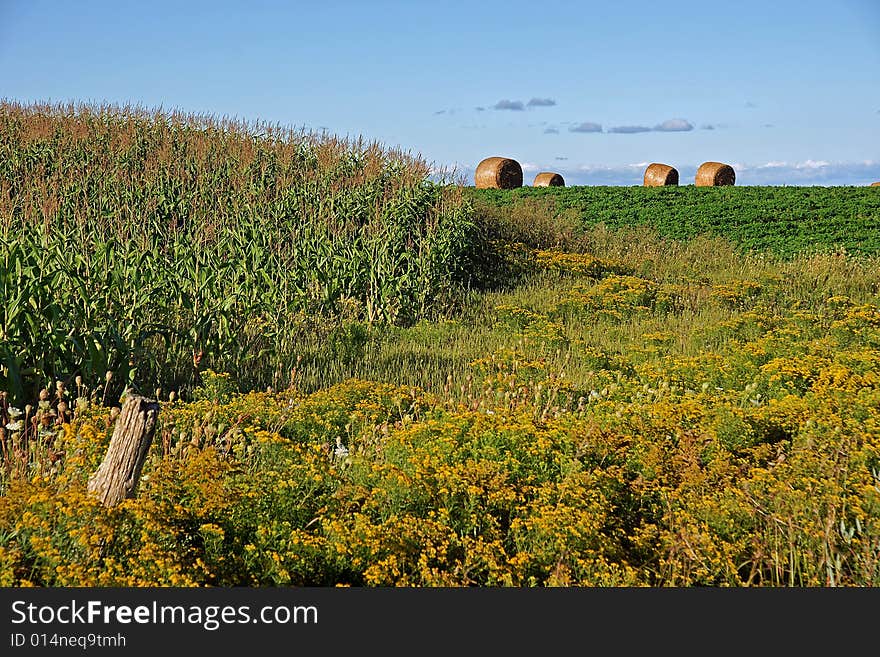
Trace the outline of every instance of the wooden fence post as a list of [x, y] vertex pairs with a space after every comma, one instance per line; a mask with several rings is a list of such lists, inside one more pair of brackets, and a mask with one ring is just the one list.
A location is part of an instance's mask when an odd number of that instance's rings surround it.
[[106, 454], [98, 469], [92, 474], [88, 481], [88, 491], [97, 495], [105, 506], [115, 506], [126, 498], [135, 498], [142, 468], [154, 435], [159, 408], [158, 401], [129, 393], [117, 418], [113, 434]]

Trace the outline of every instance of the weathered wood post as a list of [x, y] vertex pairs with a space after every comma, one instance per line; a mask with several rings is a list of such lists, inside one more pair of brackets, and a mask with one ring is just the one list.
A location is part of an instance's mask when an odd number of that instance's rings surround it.
[[112, 437], [105, 457], [98, 469], [92, 474], [88, 481], [88, 491], [97, 495], [105, 506], [114, 506], [126, 498], [135, 498], [141, 471], [154, 435], [159, 408], [158, 402], [138, 395], [128, 394], [117, 419]]

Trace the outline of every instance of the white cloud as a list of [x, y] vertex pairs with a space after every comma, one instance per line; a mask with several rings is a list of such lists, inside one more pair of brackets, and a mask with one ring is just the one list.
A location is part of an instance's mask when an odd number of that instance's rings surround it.
[[693, 130], [693, 125], [687, 120], [679, 118], [672, 119], [669, 119], [655, 126], [654, 130], [662, 132], [680, 132]]
[[629, 125], [625, 126], [615, 126], [608, 129], [608, 133], [629, 134], [633, 134], [646, 132], [650, 132], [651, 128], [646, 126]]
[[[695, 128], [690, 122], [684, 119], [677, 118], [665, 120], [661, 123], [654, 126], [653, 128], [645, 125], [622, 125], [610, 127], [604, 132], [618, 134], [633, 134], [644, 133], [653, 131], [662, 132], [684, 132], [691, 131]], [[569, 129], [570, 132], [577, 132], [594, 133], [603, 132], [602, 125], [594, 122], [584, 122], [579, 124], [573, 124]], [[714, 129], [714, 126], [710, 126], [709, 129]]]
[[569, 129], [570, 132], [585, 133], [595, 133], [602, 132], [602, 128], [601, 124], [596, 123], [592, 122], [583, 122], [583, 123], [572, 125]]
[[492, 108], [498, 110], [503, 110], [522, 111], [525, 109], [522, 101], [514, 100], [502, 99], [496, 103]]
[[848, 162], [833, 162], [821, 159], [809, 159], [802, 161], [782, 161], [774, 160], [759, 164], [736, 164], [732, 165], [737, 173], [737, 184], [750, 185], [863, 185], [880, 178], [880, 161], [868, 160]]

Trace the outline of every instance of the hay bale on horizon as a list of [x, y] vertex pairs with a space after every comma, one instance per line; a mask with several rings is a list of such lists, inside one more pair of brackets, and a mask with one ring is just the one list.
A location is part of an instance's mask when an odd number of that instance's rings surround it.
[[560, 174], [553, 172], [541, 172], [536, 175], [533, 186], [565, 186], [564, 178]]
[[645, 170], [643, 182], [644, 186], [677, 186], [679, 183], [679, 172], [672, 166], [660, 163], [651, 163]]
[[475, 174], [475, 187], [480, 188], [490, 188], [509, 189], [521, 187], [523, 182], [523, 173], [521, 165], [514, 159], [502, 157], [488, 157], [481, 161], [477, 167]]
[[735, 170], [729, 165], [718, 162], [709, 161], [701, 164], [696, 173], [695, 182], [695, 186], [723, 186], [735, 184]]
[[869, 186], [880, 186], [880, 181], [876, 181], [878, 182], [874, 182]]

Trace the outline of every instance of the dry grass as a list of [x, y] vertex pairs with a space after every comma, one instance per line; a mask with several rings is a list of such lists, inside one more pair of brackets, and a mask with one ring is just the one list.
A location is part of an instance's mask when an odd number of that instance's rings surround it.
[[537, 174], [534, 180], [533, 186], [565, 186], [564, 178], [560, 174], [553, 172], [542, 172]]
[[490, 188], [509, 189], [521, 187], [523, 182], [523, 173], [521, 165], [515, 160], [503, 157], [489, 157], [480, 162], [475, 173], [475, 187], [480, 188]]
[[646, 169], [644, 175], [644, 186], [675, 186], [679, 184], [679, 172], [672, 166], [660, 163], [652, 163]]
[[722, 186], [735, 184], [735, 170], [729, 165], [718, 162], [709, 161], [701, 164], [696, 173], [695, 182], [695, 186]]

